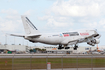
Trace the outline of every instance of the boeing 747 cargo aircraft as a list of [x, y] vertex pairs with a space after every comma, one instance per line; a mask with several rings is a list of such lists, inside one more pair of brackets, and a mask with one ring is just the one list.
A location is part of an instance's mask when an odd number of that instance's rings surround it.
[[58, 49], [62, 49], [63, 48], [67, 49], [71, 48], [67, 46], [69, 45], [73, 45], [75, 51], [78, 47], [78, 45], [76, 44], [80, 43], [85, 42], [89, 45], [94, 46], [95, 44], [99, 44], [100, 40], [98, 39], [102, 36], [99, 34], [98, 34], [96, 30], [88, 30], [74, 31], [75, 32], [71, 31], [66, 32], [52, 33], [41, 33], [26, 16], [22, 15], [21, 18], [24, 26], [25, 32], [27, 34], [22, 35], [12, 34], [9, 35], [15, 36], [22, 37], [30, 41], [31, 42], [35, 43], [38, 42], [46, 44], [55, 45], [59, 45]]

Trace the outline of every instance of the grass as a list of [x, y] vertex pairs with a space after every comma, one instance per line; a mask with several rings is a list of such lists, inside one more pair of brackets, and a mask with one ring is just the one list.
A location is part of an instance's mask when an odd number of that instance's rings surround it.
[[13, 58], [15, 59], [9, 58], [0, 58], [0, 70], [12, 70], [13, 67], [13, 70], [22, 69], [31, 69], [29, 68], [34, 69], [46, 69], [47, 66], [47, 62], [51, 62], [51, 68], [54, 68], [52, 69], [57, 68], [63, 68], [61, 67], [66, 68], [78, 68], [76, 67], [81, 68], [89, 68], [93, 67], [96, 68], [101, 67], [105, 67], [105, 58], [91, 58], [93, 59], [89, 58], [77, 58], [79, 59], [75, 58], [62, 58], [64, 59], [60, 58], [47, 58], [49, 59], [43, 58]]

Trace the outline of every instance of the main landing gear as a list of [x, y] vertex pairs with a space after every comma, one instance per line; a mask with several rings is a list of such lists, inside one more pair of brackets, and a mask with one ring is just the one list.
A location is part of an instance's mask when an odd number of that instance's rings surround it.
[[63, 48], [61, 44], [60, 43], [58, 49], [63, 49], [64, 47], [66, 48], [64, 49], [69, 49], [70, 47], [65, 47], [65, 46], [65, 44]]
[[77, 50], [78, 46], [79, 45], [75, 45], [74, 48], [74, 50]]
[[58, 49], [63, 49], [64, 47], [63, 48], [61, 44], [60, 43]]
[[69, 49], [71, 47], [65, 47], [65, 49]]
[[[58, 49], [63, 49], [65, 46], [65, 49], [69, 49], [71, 47], [67, 47], [65, 44], [63, 48], [61, 44], [60, 43]], [[78, 46], [78, 45], [75, 44], [73, 49], [76, 50], [77, 50]]]

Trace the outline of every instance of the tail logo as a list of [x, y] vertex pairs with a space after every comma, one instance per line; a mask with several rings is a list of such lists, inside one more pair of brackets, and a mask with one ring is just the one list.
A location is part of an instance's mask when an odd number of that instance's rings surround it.
[[32, 23], [26, 16], [27, 21], [26, 19], [26, 21], [30, 26], [31, 27], [34, 29], [38, 30]]

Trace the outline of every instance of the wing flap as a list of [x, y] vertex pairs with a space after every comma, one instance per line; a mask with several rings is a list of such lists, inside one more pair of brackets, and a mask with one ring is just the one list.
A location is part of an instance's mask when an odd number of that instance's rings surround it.
[[77, 41], [72, 41], [67, 44], [69, 45], [73, 45], [77, 43]]

